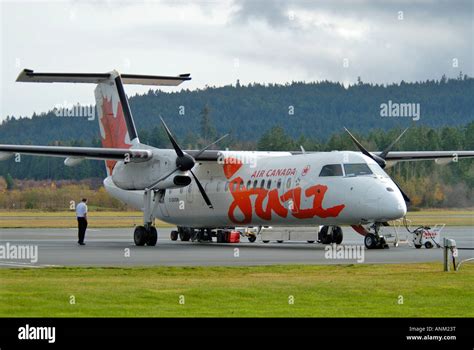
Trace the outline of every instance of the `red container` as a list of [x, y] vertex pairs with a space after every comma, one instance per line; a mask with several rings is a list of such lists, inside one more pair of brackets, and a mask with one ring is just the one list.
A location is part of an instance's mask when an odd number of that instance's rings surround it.
[[229, 243], [240, 243], [240, 233], [237, 231], [231, 231], [229, 234]]

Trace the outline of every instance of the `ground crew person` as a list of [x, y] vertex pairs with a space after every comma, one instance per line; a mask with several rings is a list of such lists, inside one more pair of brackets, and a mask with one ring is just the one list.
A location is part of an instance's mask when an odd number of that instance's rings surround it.
[[85, 245], [84, 240], [87, 227], [88, 223], [87, 218], [87, 213], [88, 209], [86, 204], [88, 199], [84, 198], [83, 198], [81, 202], [76, 206], [76, 213], [78, 224], [78, 244], [81, 245]]

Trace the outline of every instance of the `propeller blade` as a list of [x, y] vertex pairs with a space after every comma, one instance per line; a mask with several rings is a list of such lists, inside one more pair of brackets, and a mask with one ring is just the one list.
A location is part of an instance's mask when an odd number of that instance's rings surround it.
[[382, 152], [380, 153], [379, 157], [383, 159], [387, 158], [386, 157], [393, 147], [400, 139], [406, 132], [408, 129], [407, 127], [389, 146]]
[[213, 145], [219, 142], [223, 139], [229, 135], [230, 134], [226, 134], [224, 135], [212, 143], [208, 145], [202, 149], [194, 155], [194, 158], [197, 158], [199, 156], [206, 150]]
[[212, 204], [205, 191], [200, 182], [192, 170], [190, 170], [191, 173], [193, 177], [203, 198], [210, 209], [214, 209], [214, 208]]
[[382, 158], [369, 152], [350, 132], [347, 128], [344, 127], [345, 130], [349, 135], [354, 143], [361, 152], [365, 155], [377, 162], [382, 169], [385, 168], [386, 164], [385, 160]]
[[174, 173], [179, 170], [179, 168], [175, 168], [175, 169], [166, 175], [162, 177], [150, 186], [149, 185], [149, 189], [153, 189], [156, 185], [170, 176]]
[[165, 130], [179, 158], [184, 156], [184, 152], [181, 149], [177, 142], [174, 138], [166, 124], [161, 116], [160, 117]]
[[[385, 169], [386, 163], [384, 157], [387, 157], [386, 156], [393, 146], [403, 135], [407, 130], [408, 128], [403, 131], [396, 140], [389, 145], [379, 156], [372, 154], [366, 150], [360, 142], [351, 134], [347, 128], [344, 128], [351, 138], [356, 145], [363, 154], [371, 158], [377, 162], [383, 170], [384, 167]], [[406, 202], [409, 203], [411, 202], [409, 197], [406, 194], [394, 180], [395, 185], [397, 186]]]
[[349, 135], [354, 143], [361, 152], [365, 155], [375, 160], [372, 154], [366, 150], [362, 144], [352, 135], [348, 129], [344, 127], [345, 130]]
[[410, 203], [411, 201], [407, 194], [403, 191], [399, 185], [392, 179], [392, 180], [398, 188], [400, 191], [405, 201], [405, 202]]

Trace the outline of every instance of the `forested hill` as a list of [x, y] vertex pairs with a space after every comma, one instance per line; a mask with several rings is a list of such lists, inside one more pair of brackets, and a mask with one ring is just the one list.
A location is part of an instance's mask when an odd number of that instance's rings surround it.
[[[474, 119], [474, 79], [462, 75], [455, 79], [447, 79], [443, 76], [440, 80], [384, 85], [367, 84], [360, 81], [346, 89], [342, 84], [327, 81], [311, 83], [296, 82], [284, 85], [264, 85], [254, 84], [247, 86], [236, 85], [220, 87], [210, 87], [200, 90], [184, 90], [178, 93], [168, 93], [152, 89], [146, 94], [131, 97], [130, 104], [139, 131], [148, 130], [159, 124], [159, 114], [164, 117], [173, 131], [181, 138], [196, 136], [200, 133], [201, 112], [206, 104], [210, 111], [210, 118], [218, 134], [230, 132], [235, 140], [256, 141], [273, 126], [280, 126], [292, 137], [304, 136], [325, 140], [344, 126], [365, 134], [372, 129], [391, 129], [396, 126], [413, 124], [412, 118], [393, 118], [381, 116], [381, 104], [390, 102], [397, 103], [418, 103], [420, 108], [420, 118], [416, 123], [431, 127], [464, 125]], [[83, 117], [59, 117], [50, 112], [30, 118], [9, 118], [0, 125], [0, 143], [16, 143], [49, 144], [54, 141], [70, 142], [70, 140], [83, 140], [84, 144], [91, 144], [98, 135], [98, 125], [96, 120], [90, 121]]]

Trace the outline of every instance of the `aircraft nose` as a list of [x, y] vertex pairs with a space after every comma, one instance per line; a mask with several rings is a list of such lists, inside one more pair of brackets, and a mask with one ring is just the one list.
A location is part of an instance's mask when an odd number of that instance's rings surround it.
[[393, 220], [401, 218], [406, 215], [407, 211], [406, 204], [401, 193], [397, 187], [393, 185], [386, 185], [383, 194], [378, 201], [381, 217], [386, 220]]

